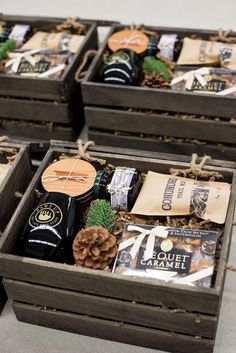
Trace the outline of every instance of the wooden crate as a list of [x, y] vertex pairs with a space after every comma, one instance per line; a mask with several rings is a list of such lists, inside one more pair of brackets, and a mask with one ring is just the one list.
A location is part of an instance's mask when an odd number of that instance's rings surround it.
[[[85, 105], [103, 107], [129, 108], [153, 110], [158, 110], [176, 112], [181, 112], [193, 114], [202, 114], [211, 116], [230, 117], [235, 117], [236, 101], [235, 97], [223, 97], [212, 95], [199, 94], [188, 92], [177, 92], [167, 89], [159, 89], [136, 86], [128, 86], [116, 85], [99, 82], [98, 76], [103, 64], [103, 56], [107, 49], [107, 40], [113, 33], [123, 29], [128, 26], [121, 25], [117, 25], [112, 27], [103, 43], [99, 49], [95, 59], [90, 67], [82, 84], [83, 101]], [[216, 35], [217, 31], [194, 29], [189, 29], [157, 27], [144, 27], [148, 30], [154, 31], [160, 34], [166, 33], [167, 34], [177, 33], [182, 38], [186, 36], [199, 35], [204, 39], [208, 39], [209, 36]], [[232, 36], [236, 36], [236, 33], [232, 33]]]
[[[43, 78], [24, 77], [16, 75], [7, 75], [3, 73], [0, 74], [0, 96], [17, 97], [40, 99], [44, 100], [67, 101], [71, 98], [72, 91], [75, 86], [74, 77], [76, 71], [83, 58], [84, 53], [89, 49], [94, 49], [97, 45], [97, 33], [95, 24], [90, 21], [86, 21], [80, 20], [86, 26], [87, 30], [85, 39], [78, 51], [74, 56], [72, 61], [63, 72], [62, 77], [57, 79], [53, 78], [41, 79]], [[16, 24], [28, 24], [37, 29], [38, 30], [50, 31], [54, 29], [56, 25], [61, 24], [66, 18], [55, 18], [23, 16], [16, 16], [0, 15], [0, 21], [3, 21], [11, 25]]]
[[[236, 124], [231, 122], [235, 115], [236, 101], [235, 97], [222, 97], [214, 95], [199, 94], [188, 92], [176, 92], [170, 89], [160, 89], [137, 86], [125, 86], [109, 84], [100, 82], [98, 77], [103, 63], [103, 56], [107, 49], [107, 40], [112, 33], [124, 28], [122, 25], [113, 27], [98, 52], [88, 71], [82, 86], [83, 101], [85, 105], [85, 117], [89, 130], [89, 138], [99, 145], [122, 146], [126, 148], [134, 148], [169, 153], [188, 154], [194, 152], [202, 154], [202, 150], [214, 158], [234, 161], [236, 157]], [[177, 33], [181, 38], [195, 34], [200, 35], [206, 39], [217, 32], [207, 30], [148, 27], [146, 29], [162, 33]], [[181, 113], [186, 115], [183, 120], [172, 113]], [[205, 144], [196, 144], [190, 140], [199, 140]], [[208, 116], [208, 119], [202, 120], [199, 115]], [[172, 138], [184, 140], [179, 143]], [[170, 137], [167, 144], [165, 136]], [[212, 117], [222, 117], [216, 120]], [[194, 118], [189, 114], [196, 115]]]
[[[7, 152], [8, 148], [17, 150], [17, 155], [11, 167], [5, 177], [3, 181], [0, 185], [0, 203], [1, 207], [0, 216], [0, 236], [8, 224], [8, 223], [18, 203], [18, 200], [15, 196], [15, 192], [17, 191], [23, 194], [29, 183], [32, 176], [31, 164], [30, 161], [28, 147], [21, 144], [9, 143], [1, 143], [0, 163], [8, 163], [6, 156], [12, 154]], [[6, 295], [1, 282], [0, 283], [0, 312], [5, 304], [6, 299]], [[3, 149], [7, 151], [5, 153]]]
[[[74, 81], [75, 74], [87, 50], [93, 49], [97, 49], [97, 35], [96, 22], [91, 20], [80, 20], [86, 27], [86, 33], [84, 41], [70, 63], [65, 70], [60, 78], [44, 78], [24, 77], [17, 75], [8, 75], [0, 72], [0, 118], [9, 121], [9, 124], [5, 123], [0, 125], [0, 134], [4, 134], [6, 129], [9, 127], [8, 135], [16, 135], [19, 125], [15, 120], [21, 120], [36, 124], [41, 122], [58, 124], [63, 129], [69, 132], [61, 135], [54, 130], [49, 135], [45, 129], [46, 134], [45, 139], [56, 138], [67, 140], [71, 140], [75, 139], [79, 131], [84, 124], [84, 117], [81, 93], [79, 84]], [[60, 24], [66, 19], [60, 18], [34, 17], [28, 16], [18, 16], [0, 15], [0, 21], [4, 21], [10, 25], [22, 23], [31, 25], [34, 29], [49, 31], [55, 29], [56, 25]], [[34, 132], [27, 128], [21, 135], [30, 137]], [[35, 134], [42, 134], [35, 124]]]
[[[232, 190], [225, 227], [219, 267], [214, 287], [208, 289], [194, 288], [182, 285], [172, 284], [164, 284], [155, 280], [126, 277], [104, 271], [98, 271], [67, 265], [18, 256], [14, 254], [14, 248], [17, 240], [36, 202], [34, 189], [41, 189], [40, 176], [49, 163], [61, 154], [74, 155], [76, 151], [73, 144], [54, 143], [54, 147], [50, 148], [29, 186], [21, 202], [1, 240], [0, 273], [4, 278], [4, 283], [8, 296], [14, 300], [14, 309], [19, 320], [45, 326], [97, 337], [158, 349], [181, 353], [188, 353], [189, 344], [193, 353], [209, 353], [213, 350], [225, 278], [225, 264], [229, 254], [231, 232], [236, 196], [236, 176], [234, 172], [236, 164], [232, 162], [211, 160], [206, 167], [210, 170], [216, 170], [224, 174], [225, 180], [232, 183]], [[107, 147], [90, 147], [90, 155], [102, 158], [115, 165], [123, 165], [137, 168], [143, 171], [151, 170], [163, 173], [168, 173], [170, 167], [178, 167], [185, 168], [190, 163], [190, 157], [151, 152], [134, 151], [110, 147], [108, 154]], [[185, 310], [174, 310], [181, 308]]]

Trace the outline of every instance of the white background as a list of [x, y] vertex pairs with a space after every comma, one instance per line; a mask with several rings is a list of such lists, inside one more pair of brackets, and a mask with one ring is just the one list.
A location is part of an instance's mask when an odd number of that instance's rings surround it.
[[84, 18], [109, 19], [123, 22], [124, 23], [147, 24], [159, 26], [170, 26], [213, 29], [223, 28], [236, 30], [236, 0], [0, 0], [0, 12], [8, 14], [22, 14], [66, 17], [73, 16]]

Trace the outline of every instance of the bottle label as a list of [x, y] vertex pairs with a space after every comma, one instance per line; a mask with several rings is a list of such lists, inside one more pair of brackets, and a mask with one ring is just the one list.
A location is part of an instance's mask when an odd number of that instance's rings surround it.
[[177, 34], [172, 34], [168, 35], [162, 35], [159, 42], [158, 47], [160, 50], [160, 54], [167, 59], [171, 60], [172, 62], [174, 59], [174, 49], [175, 43], [177, 39]]
[[29, 219], [29, 224], [34, 228], [44, 225], [50, 225], [51, 227], [55, 227], [61, 223], [63, 216], [61, 209], [55, 204], [50, 202], [46, 203], [44, 203], [39, 206], [34, 210]]
[[117, 167], [115, 171], [112, 179], [110, 184], [108, 185], [107, 189], [110, 194], [111, 194], [111, 206], [114, 208], [124, 209], [128, 209], [128, 195], [130, 188], [131, 182], [133, 177], [136, 172], [136, 168]]

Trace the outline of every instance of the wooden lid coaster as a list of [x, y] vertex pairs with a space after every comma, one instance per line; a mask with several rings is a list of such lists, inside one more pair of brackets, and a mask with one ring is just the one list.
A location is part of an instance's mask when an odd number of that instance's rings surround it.
[[96, 169], [89, 163], [80, 159], [72, 159], [68, 158], [56, 162], [50, 165], [43, 173], [41, 178], [42, 184], [45, 190], [49, 192], [62, 192], [71, 196], [77, 197], [85, 194], [90, 191], [93, 187], [96, 176]]
[[108, 48], [114, 52], [120, 49], [122, 49], [126, 48], [131, 49], [137, 53], [138, 54], [140, 54], [146, 51], [148, 46], [149, 39], [147, 35], [140, 31], [136, 30], [125, 30], [114, 33], [108, 40]]

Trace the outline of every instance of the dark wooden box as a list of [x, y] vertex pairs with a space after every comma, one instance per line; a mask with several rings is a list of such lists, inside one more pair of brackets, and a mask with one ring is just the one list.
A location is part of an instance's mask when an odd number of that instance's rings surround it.
[[[198, 289], [182, 285], [166, 284], [153, 280], [126, 277], [104, 271], [91, 270], [73, 266], [34, 259], [14, 255], [13, 250], [16, 242], [36, 202], [35, 190], [41, 187], [40, 176], [48, 164], [61, 154], [73, 155], [77, 152], [72, 145], [55, 144], [49, 150], [29, 186], [21, 202], [1, 240], [0, 273], [4, 278], [4, 285], [8, 295], [14, 302], [14, 309], [18, 319], [26, 322], [78, 333], [168, 351], [182, 353], [188, 353], [190, 346], [193, 353], [209, 353], [213, 350], [224, 285], [225, 273], [225, 264], [228, 257], [236, 194], [236, 176], [234, 172], [235, 163], [211, 160], [206, 168], [217, 170], [225, 175], [225, 180], [232, 183], [232, 192], [226, 222], [218, 272], [214, 287], [207, 289]], [[137, 168], [143, 171], [151, 170], [163, 173], [168, 173], [170, 167], [186, 167], [190, 161], [190, 157], [121, 149], [108, 148], [99, 146], [90, 148], [90, 155], [105, 159], [114, 165], [123, 165]]]
[[[74, 140], [84, 123], [82, 99], [79, 85], [75, 81], [75, 74], [87, 50], [93, 49], [97, 49], [97, 35], [96, 22], [91, 20], [80, 20], [86, 27], [86, 33], [84, 41], [70, 63], [65, 70], [60, 78], [34, 78], [24, 77], [17, 75], [7, 75], [0, 72], [0, 134], [4, 134], [31, 137], [35, 133], [37, 136], [42, 135], [45, 140], [55, 139]], [[4, 21], [9, 24], [17, 24], [21, 23], [28, 24], [39, 30], [50, 31], [55, 29], [56, 25], [61, 24], [65, 19], [59, 18], [0, 15], [0, 21]], [[27, 121], [30, 127], [20, 132], [22, 126], [21, 121]], [[43, 128], [48, 123], [56, 125], [50, 129]], [[66, 132], [63, 136], [63, 128]]]
[[[0, 146], [1, 149], [0, 154], [0, 163], [2, 164], [8, 163], [7, 156], [11, 156], [13, 155], [11, 151], [14, 150], [17, 152], [16, 158], [14, 160], [11, 167], [0, 185], [0, 203], [1, 207], [0, 214], [0, 236], [5, 229], [18, 203], [18, 199], [16, 198], [15, 193], [16, 192], [24, 193], [31, 179], [32, 175], [31, 165], [29, 155], [28, 147], [25, 145], [21, 145], [13, 143], [1, 143]], [[3, 291], [2, 282], [0, 282], [0, 312], [2, 309], [6, 299], [6, 295], [4, 289]]]
[[[107, 49], [107, 41], [111, 34], [125, 28], [124, 24], [112, 27], [103, 43], [99, 49], [95, 59], [89, 69], [82, 86], [83, 101], [85, 105], [92, 105], [92, 106], [124, 108], [125, 107], [138, 109], [157, 110], [188, 113], [193, 114], [200, 114], [233, 118], [236, 107], [236, 99], [233, 97], [222, 97], [211, 95], [199, 94], [186, 92], [182, 93], [173, 91], [168, 89], [159, 89], [136, 86], [128, 86], [116, 85], [99, 82], [99, 75], [103, 62], [103, 56]], [[176, 33], [182, 38], [186, 36], [199, 35], [204, 39], [217, 34], [217, 31], [194, 29], [189, 29], [157, 27], [144, 27], [148, 30], [154, 31], [161, 34]], [[232, 35], [236, 36], [234, 32]]]
[[[107, 49], [107, 40], [112, 33], [124, 28], [122, 25], [113, 27], [98, 52], [88, 71], [82, 86], [83, 101], [85, 105], [85, 116], [89, 131], [89, 138], [93, 140], [100, 145], [121, 146], [130, 148], [170, 153], [176, 153], [185, 155], [193, 152], [210, 154], [214, 158], [234, 161], [236, 157], [236, 123], [230, 119], [235, 118], [236, 101], [235, 97], [224, 97], [184, 92], [176, 92], [169, 89], [160, 89], [137, 86], [126, 86], [116, 85], [99, 82], [99, 75], [103, 62], [103, 56]], [[191, 29], [148, 27], [146, 29], [162, 33], [177, 33], [181, 38], [195, 34], [205, 39], [216, 33], [215, 31]], [[176, 117], [173, 113], [183, 113], [184, 119]], [[201, 115], [205, 115], [208, 119], [202, 120]]]

